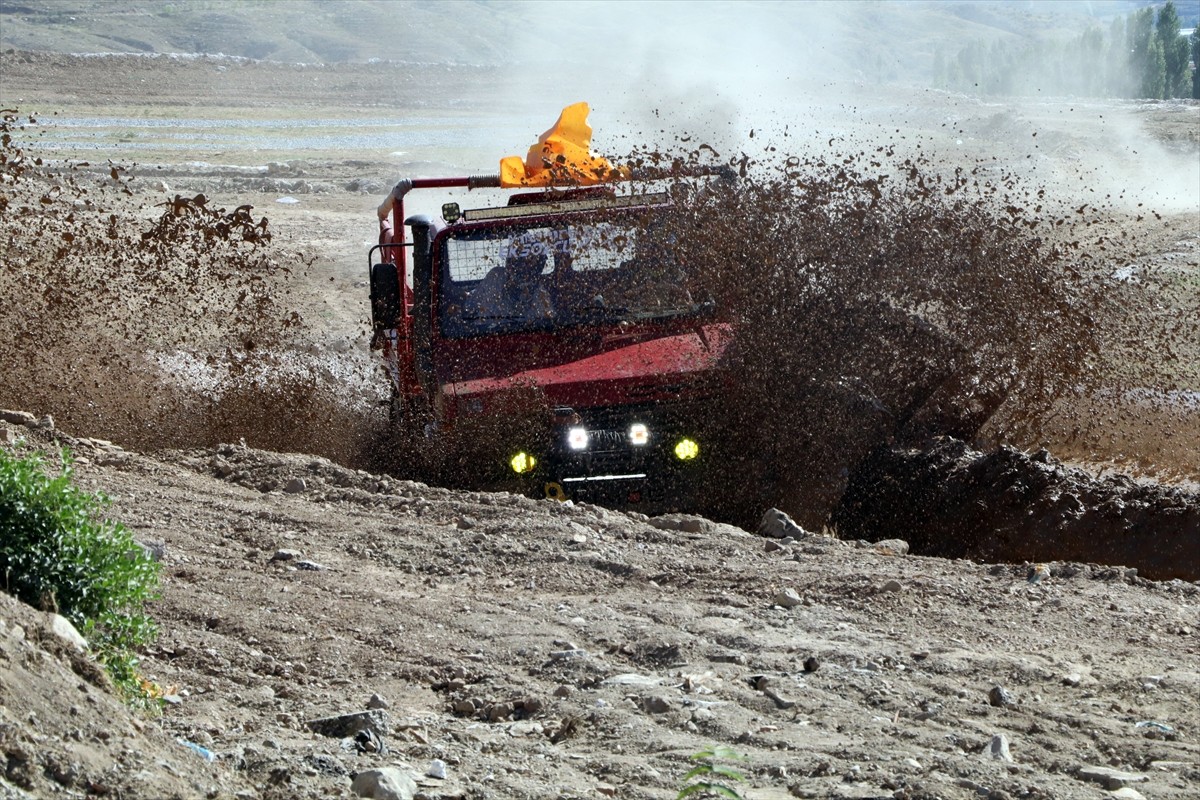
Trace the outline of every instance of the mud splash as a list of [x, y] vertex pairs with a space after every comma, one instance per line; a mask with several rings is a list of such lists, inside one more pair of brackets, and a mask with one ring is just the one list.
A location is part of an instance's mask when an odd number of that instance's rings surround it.
[[[992, 162], [954, 169], [883, 146], [857, 152], [722, 162], [741, 176], [734, 182], [677, 180], [678, 212], [671, 222], [680, 252], [724, 309], [737, 337], [728, 357], [723, 403], [711, 416], [716, 469], [708, 514], [749, 525], [768, 504], [785, 508], [810, 528], [828, 523], [853, 477], [855, 503], [914, 502], [943, 503], [935, 494], [864, 493], [857, 465], [882, 448], [924, 448], [934, 437], [953, 436], [990, 451], [1001, 445], [1032, 449], [1048, 442], [1055, 452], [1092, 461], [1112, 459], [1167, 475], [1196, 476], [1200, 429], [1196, 407], [1174, 401], [1200, 390], [1200, 270], [1191, 254], [1167, 270], [1146, 263], [1145, 255], [1162, 246], [1151, 211], [1132, 218], [1107, 201], [1071, 206]], [[135, 202], [135, 168], [112, 164], [100, 180], [83, 164], [47, 164], [17, 149], [10, 134], [21, 122], [12, 111], [5, 116], [0, 166], [3, 237], [0, 403], [52, 414], [65, 426], [143, 449], [208, 445], [241, 439], [262, 448], [313, 453], [445, 484], [477, 487], [489, 477], [480, 448], [532, 423], [527, 417], [437, 442], [391, 436], [365, 376], [310, 356], [319, 350], [291, 300], [307, 261], [284, 251], [248, 205], [226, 212], [195, 196], [148, 209]], [[634, 166], [666, 168], [713, 159], [711, 149], [674, 154], [634, 153]], [[891, 536], [894, 519], [862, 514]]]
[[[1114, 207], [1065, 208], [1017, 176], [990, 163], [948, 171], [926, 158], [899, 158], [886, 146], [873, 151], [775, 160], [767, 164], [729, 163], [743, 178], [693, 191], [678, 222], [681, 247], [731, 314], [737, 343], [719, 437], [728, 443], [716, 486], [738, 486], [739, 499], [720, 501], [714, 512], [748, 522], [767, 503], [792, 509], [809, 526], [821, 526], [837, 505], [852, 469], [876, 447], [889, 444], [914, 445], [943, 434], [970, 440], [989, 448], [1004, 444], [1033, 448], [1050, 439], [1081, 450], [1102, 448], [1104, 439], [1140, 416], [1128, 397], [1132, 386], [1155, 386], [1161, 400], [1182, 385], [1197, 386], [1195, 370], [1163, 370], [1163, 361], [1134, 354], [1200, 352], [1200, 326], [1195, 315], [1150, 313], [1155, 302], [1187, 303], [1184, 285], [1157, 291], [1112, 280], [1115, 264], [1129, 263], [1137, 246], [1113, 237], [1121, 215]], [[1146, 404], [1182, 438], [1200, 433], [1194, 411], [1168, 401]], [[1073, 416], [1066, 430], [1063, 412], [1084, 397], [1109, 413]], [[1196, 469], [1182, 452], [1172, 468], [1183, 474]], [[654, 153], [643, 160], [661, 169], [664, 159]], [[677, 164], [705, 157], [698, 149]]]
[[[231, 211], [213, 206], [202, 194], [147, 207], [136, 203], [136, 165], [109, 164], [101, 174], [87, 162], [49, 163], [17, 146], [14, 135], [24, 124], [15, 111], [5, 111], [0, 122], [0, 209], [3, 213], [3, 268], [0, 272], [0, 364], [0, 405], [34, 409], [73, 431], [85, 431], [140, 449], [208, 445], [241, 439], [258, 446], [312, 452], [346, 459], [358, 456], [362, 415], [332, 373], [310, 369], [300, 362], [311, 344], [289, 298], [307, 263], [303, 254], [279, 252], [266, 217], [257, 218], [247, 204]], [[183, 376], [171, 355], [183, 352], [204, 365], [204, 372], [217, 378], [205, 384]]]

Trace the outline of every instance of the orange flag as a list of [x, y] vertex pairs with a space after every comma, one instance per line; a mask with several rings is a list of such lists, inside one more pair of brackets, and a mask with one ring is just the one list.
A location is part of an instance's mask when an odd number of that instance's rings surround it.
[[613, 167], [606, 158], [591, 155], [590, 149], [591, 128], [587, 123], [588, 103], [580, 102], [564, 108], [557, 122], [531, 146], [524, 161], [518, 156], [505, 157], [500, 163], [500, 185], [507, 188], [522, 187], [575, 186], [591, 185], [627, 178], [627, 169]]

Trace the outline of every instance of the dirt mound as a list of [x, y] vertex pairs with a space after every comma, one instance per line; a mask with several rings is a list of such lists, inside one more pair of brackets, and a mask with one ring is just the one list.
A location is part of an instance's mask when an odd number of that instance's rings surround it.
[[151, 800], [226, 795], [245, 786], [236, 776], [214, 766], [193, 750], [173, 740], [154, 724], [124, 705], [116, 695], [99, 665], [68, 639], [55, 632], [53, 615], [39, 612], [0, 591], [0, 737], [0, 796], [17, 800], [36, 797], [113, 796]]
[[987, 561], [1078, 561], [1134, 567], [1140, 575], [1157, 580], [1173, 579], [1200, 580], [1200, 494], [1116, 474], [1098, 479], [1094, 474], [1064, 465], [1042, 450], [1030, 455], [1008, 447], [983, 454], [954, 439], [943, 439], [923, 449], [881, 447], [851, 474], [847, 491], [832, 520], [842, 536], [871, 538], [882, 532], [909, 540], [914, 552]]

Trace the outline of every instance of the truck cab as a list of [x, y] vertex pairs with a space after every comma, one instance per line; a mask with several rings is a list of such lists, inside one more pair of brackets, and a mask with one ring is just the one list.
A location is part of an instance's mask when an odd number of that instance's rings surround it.
[[[620, 193], [609, 187], [512, 193], [506, 205], [462, 210], [457, 203], [444, 204], [440, 217], [403, 217], [403, 196], [421, 183], [403, 180], [389, 198], [393, 230], [409, 232], [372, 249], [371, 275], [374, 346], [381, 350], [391, 385], [394, 423], [431, 438], [475, 429], [495, 447], [479, 449], [498, 479], [492, 483], [536, 496], [587, 501], [654, 512], [692, 507], [713, 439], [705, 412], [730, 335], [717, 304], [676, 251], [670, 222], [674, 207], [668, 192]], [[535, 424], [511, 426], [504, 436], [487, 433], [518, 418]], [[482, 179], [431, 179], [470, 182]]]

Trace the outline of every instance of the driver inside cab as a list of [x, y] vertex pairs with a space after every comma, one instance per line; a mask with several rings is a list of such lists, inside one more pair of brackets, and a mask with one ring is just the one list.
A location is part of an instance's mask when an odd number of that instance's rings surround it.
[[513, 238], [504, 249], [504, 266], [492, 269], [466, 298], [468, 315], [486, 319], [511, 320], [544, 320], [554, 317], [553, 301], [544, 284], [543, 277], [548, 261], [549, 248], [529, 232]]

